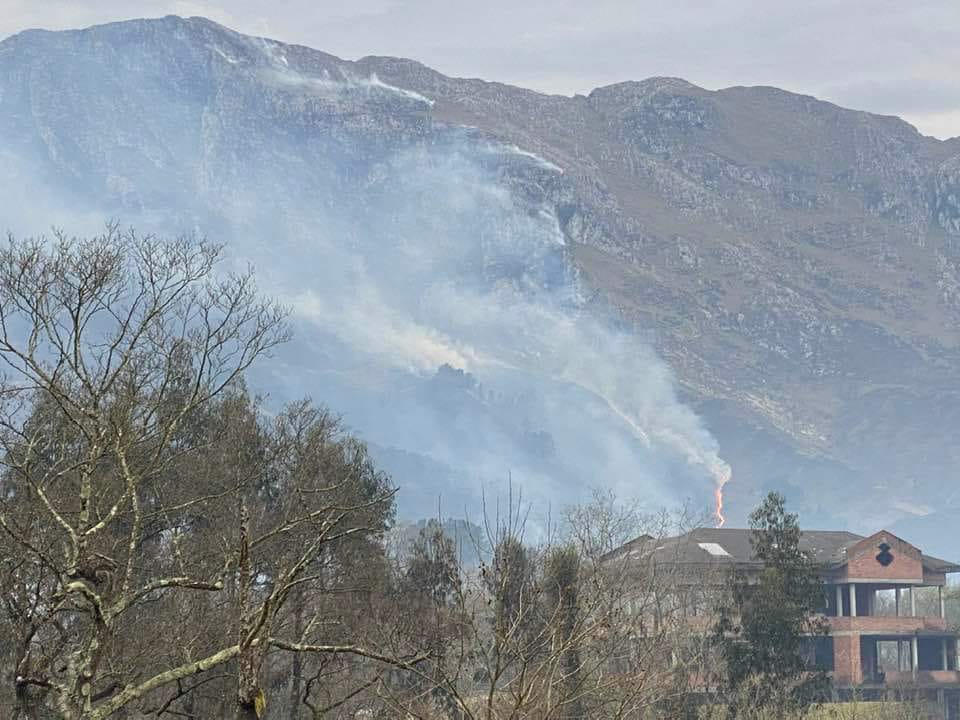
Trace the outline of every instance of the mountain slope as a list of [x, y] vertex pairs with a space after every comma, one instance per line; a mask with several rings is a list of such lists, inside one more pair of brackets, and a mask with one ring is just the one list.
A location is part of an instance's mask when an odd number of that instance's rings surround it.
[[601, 217], [580, 223], [575, 212], [567, 231], [583, 244], [576, 256], [593, 285], [604, 289], [632, 324], [656, 330], [656, 345], [709, 419], [735, 469], [734, 499], [739, 486], [778, 486], [805, 494], [808, 507], [839, 514], [847, 501], [850, 520], [862, 516], [864, 502], [915, 513], [958, 501], [949, 488], [960, 458], [952, 438], [958, 415], [958, 241], [960, 234], [960, 142], [923, 137], [901, 119], [853, 111], [772, 88], [731, 88], [712, 93], [678, 79], [660, 78], [596, 89], [588, 97], [554, 98], [474, 81], [450, 81], [407, 61], [369, 58], [360, 63], [387, 80], [432, 95], [435, 115], [483, 127], [550, 158], [578, 179], [578, 198]]
[[[496, 83], [449, 78], [407, 59], [371, 57], [350, 63], [311, 49], [241, 36], [206, 20], [169, 17], [63, 33], [25, 32], [0, 43], [0, 157], [9, 194], [0, 223], [25, 232], [57, 222], [91, 225], [111, 216], [167, 232], [196, 228], [227, 241], [237, 261], [253, 261], [268, 288], [291, 291], [311, 360], [304, 369], [302, 347], [271, 380], [278, 395], [311, 391], [338, 406], [390, 456], [427, 458], [403, 465], [431, 469], [422, 498], [451, 483], [459, 489], [518, 468], [537, 494], [590, 481], [659, 499], [707, 496], [717, 446], [675, 396], [665, 369], [636, 339], [650, 342], [676, 375], [682, 400], [699, 411], [733, 469], [727, 504], [740, 519], [762, 488], [784, 488], [811, 522], [849, 525], [854, 531], [960, 507], [950, 488], [960, 458], [954, 444], [960, 389], [960, 142], [925, 138], [899, 119], [858, 112], [772, 88], [731, 88], [713, 93], [671, 77], [619, 84], [571, 98], [544, 95]], [[615, 328], [599, 329], [568, 323], [586, 316], [612, 318]], [[409, 432], [383, 418], [398, 413], [413, 418]], [[640, 438], [657, 429], [646, 450]], [[501, 309], [479, 317], [478, 306]]]

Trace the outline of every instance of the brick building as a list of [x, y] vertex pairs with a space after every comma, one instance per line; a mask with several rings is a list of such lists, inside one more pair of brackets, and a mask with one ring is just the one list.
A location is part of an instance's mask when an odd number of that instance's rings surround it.
[[[893, 687], [921, 692], [941, 707], [944, 717], [960, 719], [960, 642], [946, 619], [944, 591], [948, 574], [960, 572], [960, 566], [931, 556], [890, 532], [880, 531], [868, 537], [837, 531], [811, 531], [802, 533], [801, 546], [819, 570], [824, 586], [823, 614], [829, 626], [829, 636], [811, 640], [811, 661], [829, 672], [839, 699], [855, 693], [865, 699], [885, 696]], [[709, 587], [725, 582], [732, 567], [748, 575], [763, 567], [751, 551], [751, 530], [700, 528], [680, 536], [657, 539], [644, 536], [627, 543], [609, 556], [658, 567], [669, 577], [673, 590], [688, 601], [691, 625], [704, 628], [709, 614]]]

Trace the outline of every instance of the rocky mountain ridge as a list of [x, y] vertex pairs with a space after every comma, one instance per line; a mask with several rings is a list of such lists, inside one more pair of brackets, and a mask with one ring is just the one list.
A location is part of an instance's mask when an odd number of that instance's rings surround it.
[[[946, 141], [925, 137], [899, 118], [872, 115], [773, 88], [729, 88], [714, 93], [670, 77], [598, 88], [585, 97], [555, 98], [476, 81], [450, 81], [412, 62], [368, 57], [359, 64], [387, 80], [432, 96], [435, 116], [484, 128], [542, 155], [572, 175], [593, 216], [580, 207], [570, 214], [565, 230], [581, 244], [577, 256], [586, 274], [637, 328], [655, 328], [655, 343], [710, 420], [735, 468], [735, 477], [757, 489], [772, 483], [819, 506], [847, 504], [853, 516], [868, 491], [914, 517], [957, 502], [951, 483], [960, 459], [950, 438], [958, 418], [958, 240], [960, 236], [960, 138]], [[726, 433], [727, 419], [744, 429]]]
[[[650, 341], [677, 376], [684, 397], [705, 419], [734, 471], [727, 504], [740, 519], [763, 488], [788, 491], [807, 518], [866, 532], [875, 523], [942, 529], [944, 513], [960, 511], [960, 496], [953, 490], [960, 454], [954, 443], [960, 408], [960, 142], [925, 137], [900, 119], [840, 108], [814, 98], [765, 87], [704, 90], [677, 78], [655, 78], [598, 88], [586, 96], [552, 96], [481, 80], [449, 78], [412, 60], [374, 57], [348, 62], [312, 49], [242, 36], [205, 20], [169, 17], [62, 33], [26, 32], [0, 42], [0, 151], [11, 186], [54, 188], [78, 208], [101, 215], [187, 218], [214, 236], [225, 227], [259, 228], [275, 214], [291, 229], [316, 226], [302, 208], [332, 203], [359, 219], [384, 187], [379, 159], [398, 146], [432, 149], [466, 137], [473, 154], [495, 147], [498, 178], [518, 204], [554, 217], [590, 306]], [[296, 181], [258, 182], [256, 176], [276, 166], [279, 158], [296, 170]], [[316, 188], [348, 188], [350, 193], [323, 195]], [[275, 252], [293, 251], [279, 234]]]

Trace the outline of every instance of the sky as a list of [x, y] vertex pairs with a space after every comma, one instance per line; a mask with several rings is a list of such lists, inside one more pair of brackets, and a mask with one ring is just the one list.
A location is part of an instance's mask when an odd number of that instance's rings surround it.
[[482, 3], [453, 0], [99, 0], [0, 0], [0, 38], [30, 27], [64, 29], [135, 17], [202, 15], [241, 32], [306, 45], [352, 60], [369, 54], [414, 58], [448, 75], [495, 80], [551, 93], [587, 93], [596, 86], [653, 76], [677, 76], [711, 89], [739, 85], [772, 85], [857, 109], [902, 116], [925, 134], [944, 138], [960, 135], [960, 45], [955, 38], [960, 22], [960, 2], [954, 0], [679, 0], [654, 2], [647, 0], [486, 0]]

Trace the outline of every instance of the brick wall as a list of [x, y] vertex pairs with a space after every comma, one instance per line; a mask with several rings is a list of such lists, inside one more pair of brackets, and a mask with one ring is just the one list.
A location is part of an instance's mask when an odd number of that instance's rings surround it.
[[859, 684], [862, 680], [860, 649], [860, 640], [859, 635], [834, 636], [834, 680], [842, 684]]
[[848, 632], [852, 631], [873, 634], [912, 634], [918, 631], [946, 631], [946, 620], [942, 618], [930, 617], [903, 617], [881, 616], [834, 617], [825, 617], [832, 632]]
[[[923, 582], [922, 556], [920, 550], [889, 533], [881, 532], [861, 541], [848, 549], [845, 579], [880, 580], [911, 580], [917, 582]], [[885, 566], [878, 561], [879, 546], [882, 542], [889, 545], [893, 561]]]

